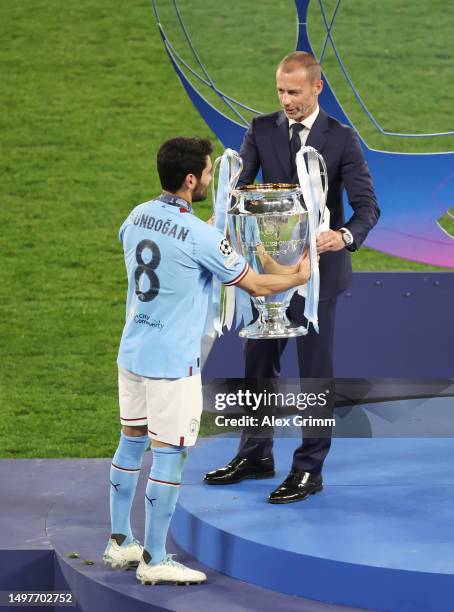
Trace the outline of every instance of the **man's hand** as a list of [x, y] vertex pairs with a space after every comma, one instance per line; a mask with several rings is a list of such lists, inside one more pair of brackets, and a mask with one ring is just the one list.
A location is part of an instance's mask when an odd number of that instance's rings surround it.
[[316, 240], [317, 250], [318, 254], [331, 251], [339, 251], [346, 247], [342, 236], [342, 232], [331, 230], [327, 230], [329, 231], [322, 232], [318, 235]]

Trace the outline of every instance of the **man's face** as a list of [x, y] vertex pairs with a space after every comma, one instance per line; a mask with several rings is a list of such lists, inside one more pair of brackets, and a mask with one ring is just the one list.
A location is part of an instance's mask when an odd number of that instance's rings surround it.
[[212, 164], [211, 160], [208, 155], [206, 159], [206, 164], [201, 176], [200, 179], [196, 179], [197, 182], [192, 195], [192, 201], [196, 202], [205, 200], [207, 196], [207, 191], [210, 184], [212, 180]]
[[322, 80], [311, 81], [308, 77], [308, 73], [304, 67], [290, 65], [285, 68], [278, 69], [276, 76], [276, 81], [277, 91], [280, 103], [288, 119], [300, 122], [315, 111], [318, 102], [318, 98], [323, 86]]

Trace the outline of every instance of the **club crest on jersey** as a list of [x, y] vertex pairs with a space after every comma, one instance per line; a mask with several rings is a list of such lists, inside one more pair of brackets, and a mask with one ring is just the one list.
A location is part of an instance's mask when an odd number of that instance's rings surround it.
[[223, 238], [220, 243], [219, 247], [221, 254], [227, 257], [233, 253], [233, 249], [229, 242], [226, 238]]

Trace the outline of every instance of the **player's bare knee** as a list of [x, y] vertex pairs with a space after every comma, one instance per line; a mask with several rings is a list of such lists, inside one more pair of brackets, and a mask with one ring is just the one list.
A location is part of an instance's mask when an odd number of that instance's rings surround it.
[[173, 445], [153, 439], [151, 441], [151, 446], [157, 448], [170, 447], [174, 446]]
[[172, 448], [179, 452], [181, 457], [182, 462], [181, 467], [183, 467], [188, 457], [188, 446], [178, 446], [159, 441], [152, 438], [151, 443], [152, 448]]
[[122, 427], [122, 431], [125, 435], [135, 437], [143, 436], [147, 435], [147, 426], [131, 426], [123, 425]]

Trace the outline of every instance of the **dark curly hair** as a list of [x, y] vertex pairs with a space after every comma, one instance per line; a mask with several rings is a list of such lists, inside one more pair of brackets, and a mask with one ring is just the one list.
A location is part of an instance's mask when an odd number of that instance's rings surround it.
[[199, 180], [206, 165], [206, 159], [212, 152], [213, 148], [210, 140], [199, 138], [178, 137], [165, 141], [161, 146], [157, 155], [157, 167], [162, 188], [169, 192], [174, 193], [181, 188], [185, 179], [188, 174], [194, 174]]

